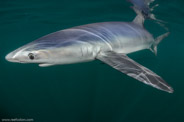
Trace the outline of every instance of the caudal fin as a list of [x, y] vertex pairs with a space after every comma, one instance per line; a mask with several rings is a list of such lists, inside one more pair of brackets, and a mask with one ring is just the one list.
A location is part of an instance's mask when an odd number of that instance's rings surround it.
[[170, 32], [168, 32], [166, 33], [161, 35], [156, 38], [154, 43], [153, 44], [150, 49], [156, 56], [157, 54], [157, 47], [160, 42], [169, 35]]

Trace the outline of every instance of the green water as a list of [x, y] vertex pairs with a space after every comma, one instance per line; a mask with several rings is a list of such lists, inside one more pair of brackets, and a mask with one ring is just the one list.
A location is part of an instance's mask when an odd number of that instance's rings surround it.
[[[0, 90], [0, 119], [7, 118], [30, 118], [37, 122], [136, 122], [183, 122], [184, 108], [184, 70], [184, 37], [183, 39], [184, 17], [183, 0], [156, 0], [160, 5], [154, 12], [158, 18], [164, 21], [171, 33], [158, 47], [158, 56], [154, 56], [150, 51], [146, 50], [134, 53], [129, 56], [138, 62], [152, 70], [161, 76], [174, 88], [175, 92], [171, 94], [157, 90], [125, 75], [98, 61], [83, 63], [42, 68], [35, 64], [20, 64], [7, 62], [4, 57], [11, 51], [44, 35], [63, 29], [79, 25], [97, 22], [112, 21], [130, 21], [135, 17], [135, 13], [129, 8], [130, 4], [123, 0], [47, 0], [0, 0]], [[145, 26], [154, 36], [164, 33], [164, 30], [152, 21], [146, 21]]]

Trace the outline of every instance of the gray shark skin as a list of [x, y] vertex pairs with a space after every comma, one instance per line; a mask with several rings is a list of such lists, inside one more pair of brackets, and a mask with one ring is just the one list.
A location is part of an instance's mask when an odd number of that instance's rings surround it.
[[[86, 61], [86, 59], [90, 60], [94, 60], [97, 55], [99, 52], [112, 51], [119, 53], [125, 53], [125, 54], [129, 53], [143, 49], [149, 49], [154, 42], [152, 35], [148, 33], [145, 29], [138, 25], [133, 23], [115, 22], [106, 22], [102, 23], [98, 23], [81, 26], [59, 31], [48, 35], [38, 39], [16, 50], [8, 55], [7, 55], [6, 59], [12, 60], [16, 60], [16, 59], [22, 62], [25, 62], [24, 59], [19, 58], [18, 52], [20, 53], [25, 52], [23, 53], [30, 52], [34, 53], [34, 51], [38, 51], [38, 50], [44, 53], [46, 59], [45, 63], [54, 64], [64, 64], [69, 63], [76, 60], [82, 61]], [[55, 57], [59, 58], [58, 55], [66, 55], [70, 51], [77, 54], [75, 54], [76, 58], [71, 60], [72, 61], [57, 60], [53, 60], [48, 57]], [[37, 58], [39, 59], [30, 61], [35, 63], [42, 62], [43, 58], [40, 60], [38, 56]], [[51, 52], [56, 52], [50, 56], [45, 52], [49, 50]], [[57, 50], [61, 50], [62, 51], [57, 51]], [[58, 54], [55, 53], [60, 53]], [[11, 58], [13, 57], [14, 59]], [[49, 63], [48, 61], [49, 58]]]
[[[97, 23], [85, 25], [63, 30], [47, 35], [36, 40], [24, 46], [17, 49], [6, 56], [7, 60], [12, 62], [29, 63], [39, 63], [39, 66], [47, 66], [73, 63], [90, 61], [98, 59], [108, 64], [114, 68], [134, 78], [147, 84], [157, 88], [171, 93], [173, 90], [162, 78], [151, 71], [130, 59], [124, 55], [134, 52], [145, 49], [150, 49], [158, 41], [154, 39], [150, 33], [144, 29], [144, 27], [133, 22], [106, 22], [102, 23]], [[162, 37], [169, 35], [167, 33], [161, 36]], [[160, 38], [159, 37], [159, 41], [164, 38]]]
[[160, 76], [129, 58], [126, 54], [132, 53], [141, 50], [145, 49], [149, 49], [156, 54], [157, 52], [157, 46], [169, 33], [164, 34], [155, 39], [153, 37], [143, 26], [144, 18], [142, 14], [138, 12], [136, 17], [133, 22], [106, 22], [90, 24], [75, 27], [59, 31], [49, 34], [34, 41], [26, 45], [21, 47], [10, 53], [5, 57], [8, 61], [12, 62], [23, 63], [38, 63], [42, 67], [57, 65], [68, 64], [82, 62], [92, 61], [97, 59], [107, 64], [117, 70], [135, 79], [158, 89], [171, 93], [174, 91]]

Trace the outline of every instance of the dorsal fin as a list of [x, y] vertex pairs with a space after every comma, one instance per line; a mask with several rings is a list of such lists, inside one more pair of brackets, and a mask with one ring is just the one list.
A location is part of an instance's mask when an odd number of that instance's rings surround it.
[[159, 6], [159, 4], [157, 4], [150, 6], [151, 3], [155, 1], [156, 0], [127, 0], [133, 4], [133, 7], [132, 7], [134, 11], [135, 11], [137, 15], [135, 19], [134, 18], [134, 23], [138, 23], [136, 24], [143, 26], [145, 18], [146, 19], [154, 20], [154, 22], [155, 22], [165, 29], [166, 30], [168, 31], [168, 29], [165, 25], [164, 23], [165, 23], [164, 21], [157, 19], [153, 13], [152, 12], [155, 8]]
[[137, 9], [135, 8], [137, 7], [133, 7], [133, 8], [137, 15], [133, 21], [135, 23], [143, 27], [144, 21], [145, 20], [144, 17], [141, 12]]
[[140, 11], [141, 15], [142, 14], [145, 19], [153, 19], [154, 20], [155, 19], [153, 13], [152, 15], [151, 11], [155, 10], [153, 9], [159, 5], [156, 5], [151, 8], [150, 7], [150, 3], [151, 3], [155, 0], [127, 0], [132, 3], [134, 8], [136, 8], [136, 10]]
[[151, 3], [155, 0], [127, 0], [133, 4], [133, 5], [132, 7], [134, 11], [135, 11], [137, 15], [133, 21], [135, 23], [141, 26], [143, 26], [145, 18], [146, 19], [151, 19], [155, 20], [155, 18], [153, 14], [150, 12], [155, 8], [150, 8], [150, 3]]

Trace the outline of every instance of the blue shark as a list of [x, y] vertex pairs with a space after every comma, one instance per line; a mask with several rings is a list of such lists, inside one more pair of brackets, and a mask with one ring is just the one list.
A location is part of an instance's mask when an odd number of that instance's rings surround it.
[[158, 75], [147, 68], [136, 62], [128, 57], [127, 54], [146, 49], [150, 49], [152, 51], [156, 54], [158, 45], [164, 38], [168, 36], [168, 32], [156, 38], [153, 37], [144, 27], [144, 23], [145, 17], [139, 9], [136, 9], [137, 15], [132, 22], [105, 22], [89, 24], [70, 28], [58, 31], [47, 35], [42, 37], [19, 48], [14, 51], [10, 52], [5, 58], [11, 62], [24, 63], [37, 63], [40, 67], [44, 67], [56, 65], [68, 64], [82, 62], [86, 62], [95, 60], [99, 60], [107, 64], [113, 68], [133, 78], [146, 84], [156, 88], [167, 92], [172, 93], [173, 91], [172, 87], [168, 84]]

